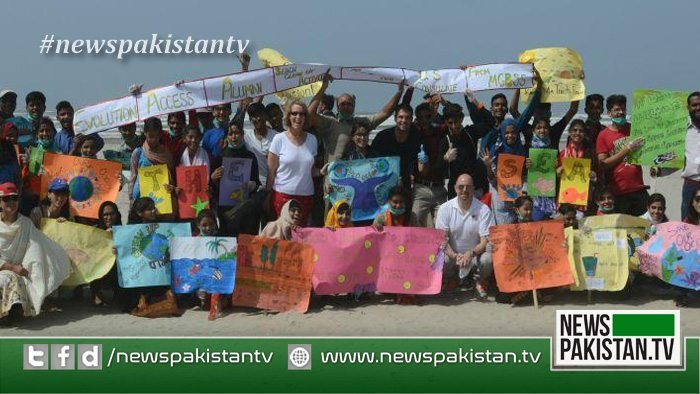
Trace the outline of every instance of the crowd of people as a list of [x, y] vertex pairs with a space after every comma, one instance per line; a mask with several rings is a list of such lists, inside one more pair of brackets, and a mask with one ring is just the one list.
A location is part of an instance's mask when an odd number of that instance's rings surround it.
[[[584, 216], [618, 213], [644, 217], [653, 225], [667, 221], [665, 197], [658, 193], [649, 195], [641, 167], [627, 160], [645, 141], [631, 138], [627, 114], [628, 102], [624, 95], [589, 94], [584, 101], [585, 120], [574, 119], [580, 104], [574, 101], [562, 119], [551, 125], [551, 104], [540, 101], [543, 83], [537, 80], [537, 90], [521, 113], [517, 89], [509, 107], [507, 97], [500, 93], [491, 97], [489, 109], [470, 91], [464, 92], [464, 106], [447, 100], [441, 94], [426, 94], [415, 109], [411, 106], [414, 91], [402, 85], [381, 109], [371, 116], [356, 116], [356, 96], [346, 93], [333, 97], [326, 92], [333, 79], [328, 75], [309, 105], [299, 100], [263, 105], [264, 97], [239, 101], [234, 115], [232, 104], [168, 114], [165, 127], [159, 117], [145, 120], [140, 134], [136, 123], [119, 126], [122, 142], [117, 152], [130, 176], [121, 177], [130, 199], [127, 224], [181, 221], [174, 206], [173, 214], [159, 214], [152, 199], [140, 194], [137, 169], [165, 163], [173, 181], [177, 166], [207, 166], [210, 208], [201, 211], [193, 223], [193, 233], [234, 237], [242, 233], [290, 240], [295, 225], [337, 228], [372, 225], [380, 232], [386, 226], [436, 227], [447, 232], [444, 291], [449, 292], [470, 282], [479, 297], [486, 299], [493, 284], [489, 229], [495, 225], [558, 219], [573, 227]], [[40, 165], [31, 159], [40, 151], [98, 159], [105, 144], [99, 134], [80, 135], [73, 132], [73, 107], [67, 100], [56, 103], [57, 131], [53, 119], [44, 116], [47, 100], [42, 92], [30, 92], [25, 98], [27, 117], [15, 116], [18, 94], [7, 89], [0, 93], [0, 319], [16, 314], [31, 316], [38, 314], [46, 297], [57, 289], [68, 274], [70, 265], [66, 254], [38, 230], [42, 218], [73, 221], [106, 229], [122, 224], [121, 212], [115, 202], [103, 202], [97, 219], [70, 216], [68, 181], [59, 177], [49, 181], [47, 197], [39, 197]], [[561, 175], [563, 158], [586, 158], [591, 160], [589, 203], [583, 205], [560, 204], [556, 198], [523, 195], [512, 201], [502, 201], [497, 190], [498, 156], [504, 154], [524, 156], [526, 169], [532, 164], [527, 157], [530, 148], [558, 149], [557, 176]], [[372, 221], [352, 222], [349, 201], [329, 202], [328, 166], [332, 161], [399, 156], [400, 180], [389, 192], [386, 209]], [[682, 221], [700, 226], [700, 92], [692, 92], [687, 99], [689, 117], [682, 175]], [[224, 172], [222, 161], [227, 157], [252, 159], [250, 177], [245, 184], [250, 198], [233, 208], [217, 205], [219, 184]], [[109, 302], [103, 290], [111, 287], [121, 295], [114, 272], [90, 285], [94, 304]], [[369, 135], [393, 114], [395, 126], [379, 131], [372, 140]], [[163, 187], [175, 196], [183, 191], [174, 181]], [[135, 307], [135, 298], [124, 296], [126, 312]], [[670, 170], [651, 168], [651, 176], [665, 176]], [[415, 297], [396, 297], [399, 303], [415, 303]], [[611, 125], [601, 124], [602, 113], [610, 115]], [[246, 115], [253, 128], [243, 128]], [[249, 59], [243, 57], [243, 68], [247, 71]], [[473, 124], [463, 125], [467, 113]], [[517, 302], [519, 297], [506, 297], [507, 301]]]

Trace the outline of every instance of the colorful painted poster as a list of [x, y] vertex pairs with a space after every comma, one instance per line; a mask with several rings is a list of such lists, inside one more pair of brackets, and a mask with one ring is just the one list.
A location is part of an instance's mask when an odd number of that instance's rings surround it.
[[71, 215], [97, 219], [99, 207], [104, 201], [116, 202], [119, 191], [120, 183], [121, 165], [113, 162], [44, 152], [43, 167], [44, 173], [41, 177], [41, 196], [47, 195], [49, 182], [56, 178], [63, 178], [68, 182], [70, 195], [69, 204]]
[[640, 247], [637, 249], [640, 262], [641, 272], [647, 275], [656, 277], [672, 285], [694, 290], [700, 290], [700, 226], [677, 222], [668, 222], [656, 225], [656, 233]]
[[176, 168], [176, 180], [177, 186], [181, 189], [178, 195], [178, 202], [179, 218], [184, 219], [188, 219], [195, 218], [201, 210], [209, 208], [209, 199], [207, 191], [208, 185], [208, 174], [206, 166], [180, 166]]
[[639, 271], [639, 259], [635, 250], [642, 245], [643, 241], [647, 238], [647, 234], [651, 224], [648, 220], [634, 216], [622, 214], [610, 214], [608, 215], [602, 215], [586, 217], [579, 222], [579, 228], [587, 230], [592, 229], [623, 229], [627, 231], [627, 235], [629, 266], [630, 270]]
[[150, 223], [118, 226], [114, 226], [112, 231], [115, 247], [117, 251], [117, 261], [119, 285], [124, 288], [128, 288], [152, 286], [171, 286], [171, 270], [169, 254], [169, 240], [176, 236], [187, 237], [192, 235], [189, 223]]
[[175, 237], [170, 240], [170, 260], [172, 267], [172, 288], [174, 293], [192, 293], [200, 289], [210, 293], [229, 294], [233, 293], [235, 280], [237, 247], [236, 238], [228, 237]]
[[438, 294], [441, 288], [444, 253], [439, 249], [445, 238], [444, 232], [436, 229], [404, 227], [386, 227], [383, 232], [378, 232], [369, 226], [334, 230], [323, 228], [303, 228], [293, 232], [294, 240], [312, 246], [316, 253], [317, 258], [314, 266], [313, 281], [314, 291], [321, 295], [371, 292], [378, 291], [388, 293], [415, 294]]
[[63, 282], [62, 286], [75, 286], [89, 283], [106, 275], [114, 266], [116, 257], [113, 252], [113, 241], [110, 233], [101, 229], [67, 221], [59, 223], [56, 219], [44, 219], [41, 223], [41, 231], [64, 249], [70, 258], [73, 273]]
[[314, 261], [314, 251], [312, 247], [295, 242], [285, 241], [242, 234], [238, 237], [238, 261], [235, 288], [232, 299], [234, 305], [252, 307], [282, 312], [294, 310], [303, 314], [307, 311], [311, 292]]
[[329, 196], [332, 205], [339, 200], [345, 200], [350, 202], [353, 221], [372, 220], [381, 212], [388, 199], [388, 193], [391, 188], [398, 185], [400, 174], [399, 157], [387, 157], [379, 158], [345, 161], [339, 161], [331, 162], [328, 169], [328, 178], [330, 186]]
[[627, 283], [629, 272], [629, 261], [627, 231], [623, 229], [598, 229], [576, 230], [568, 229], [567, 241], [569, 257], [576, 282], [571, 286], [571, 290], [578, 291], [586, 290], [609, 291], [618, 291], [623, 289]]
[[529, 151], [529, 158], [532, 164], [528, 169], [527, 186], [527, 191], [529, 196], [555, 197], [556, 192], [555, 188], [556, 184], [556, 171], [558, 151], [554, 149], [547, 149], [531, 148]]
[[43, 161], [43, 157], [45, 152], [43, 148], [37, 147], [30, 147], [29, 150], [29, 160], [28, 169], [30, 174], [35, 175], [40, 175]]
[[644, 145], [638, 150], [630, 155], [628, 163], [669, 168], [683, 168], [685, 155], [685, 139], [688, 125], [687, 92], [651, 90], [636, 90], [633, 94], [631, 121], [631, 139], [644, 138]]
[[252, 159], [237, 158], [225, 157], [222, 164], [223, 168], [223, 175], [220, 182], [219, 195], [219, 206], [235, 206], [248, 199], [249, 194], [248, 183], [251, 177]]
[[500, 291], [509, 293], [569, 285], [574, 282], [565, 246], [563, 222], [558, 221], [543, 221], [530, 223], [499, 225], [491, 228], [489, 238], [493, 245], [493, 261], [496, 280]]
[[170, 177], [167, 165], [163, 164], [150, 166], [138, 168], [138, 175], [141, 197], [149, 197], [154, 201], [159, 214], [169, 214], [173, 213], [172, 195], [166, 190], [164, 185], [170, 184]]
[[156, 88], [142, 93], [137, 96], [139, 115], [142, 118], [148, 118], [162, 115], [178, 111], [183, 111], [190, 108], [199, 108], [208, 106], [204, 89], [204, 83], [202, 79], [197, 81], [185, 82], [177, 85], [173, 85]]
[[118, 162], [122, 164], [122, 170], [126, 171], [130, 171], [130, 166], [131, 152], [120, 151], [114, 150], [103, 150], [103, 155], [104, 153], [105, 160], [114, 161]]
[[526, 158], [522, 156], [502, 153], [498, 155], [496, 176], [499, 195], [502, 201], [513, 201], [523, 193], [523, 170]]
[[[576, 52], [568, 48], [539, 48], [528, 50], [521, 53], [518, 60], [522, 63], [533, 63], [540, 75], [544, 84], [541, 101], [550, 103], [557, 102], [568, 102], [582, 100], [585, 96], [584, 74], [581, 56]], [[521, 99], [527, 102], [534, 92], [534, 88], [521, 90]]]
[[591, 160], [578, 158], [562, 158], [562, 165], [563, 169], [561, 173], [559, 195], [559, 203], [567, 203], [582, 206], [587, 206], [590, 183], [590, 176]]
[[465, 70], [467, 77], [467, 85], [470, 90], [475, 91], [498, 89], [511, 89], [516, 88], [521, 89], [533, 87], [534, 70], [532, 64], [508, 63], [504, 64], [489, 64], [470, 67]]

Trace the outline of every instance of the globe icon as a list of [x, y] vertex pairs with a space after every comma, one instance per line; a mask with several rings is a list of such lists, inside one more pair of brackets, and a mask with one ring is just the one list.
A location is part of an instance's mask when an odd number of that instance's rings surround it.
[[297, 368], [302, 368], [306, 366], [310, 361], [310, 354], [305, 348], [301, 347], [297, 347], [292, 350], [289, 354], [289, 362]]
[[84, 176], [78, 176], [71, 179], [69, 183], [69, 190], [71, 199], [77, 202], [82, 202], [87, 200], [92, 196], [94, 191], [94, 187], [90, 179]]

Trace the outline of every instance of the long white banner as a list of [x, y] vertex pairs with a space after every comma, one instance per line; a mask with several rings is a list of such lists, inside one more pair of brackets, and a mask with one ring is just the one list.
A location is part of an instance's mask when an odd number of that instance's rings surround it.
[[74, 129], [76, 133], [89, 134], [115, 128], [122, 125], [173, 112], [182, 111], [223, 104], [275, 93], [321, 81], [328, 70], [335, 79], [399, 84], [405, 81], [408, 86], [431, 93], [462, 93], [468, 88], [474, 91], [497, 89], [516, 89], [532, 87], [534, 75], [532, 63], [505, 63], [475, 66], [465, 69], [446, 69], [419, 71], [401, 68], [375, 67], [344, 67], [319, 64], [291, 64], [208, 78], [156, 88], [139, 94], [122, 97], [82, 108], [76, 111], [74, 118]]

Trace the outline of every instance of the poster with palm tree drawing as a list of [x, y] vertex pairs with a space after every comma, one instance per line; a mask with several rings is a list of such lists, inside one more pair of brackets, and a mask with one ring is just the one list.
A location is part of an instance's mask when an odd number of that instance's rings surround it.
[[201, 289], [209, 293], [231, 294], [234, 290], [237, 254], [237, 243], [236, 238], [230, 237], [174, 237], [170, 242], [170, 248], [172, 271], [172, 288], [175, 293], [191, 293]]

